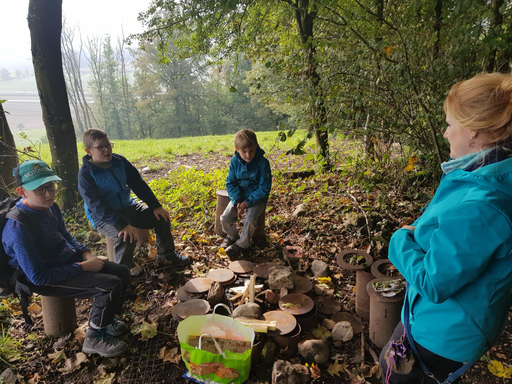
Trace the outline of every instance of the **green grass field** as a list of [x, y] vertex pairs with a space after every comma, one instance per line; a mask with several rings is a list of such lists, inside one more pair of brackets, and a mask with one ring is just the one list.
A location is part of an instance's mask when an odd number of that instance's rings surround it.
[[[136, 161], [154, 159], [172, 160], [177, 155], [181, 156], [199, 153], [221, 153], [228, 156], [234, 152], [234, 135], [222, 135], [218, 136], [184, 137], [185, 138], [164, 139], [126, 140], [115, 140], [114, 152], [119, 153], [126, 157], [131, 161]], [[46, 130], [28, 130], [22, 133], [14, 133], [16, 143], [20, 151], [29, 147], [37, 153], [32, 153], [47, 162], [51, 162], [51, 158], [49, 146], [46, 142]], [[257, 132], [259, 144], [266, 152], [270, 152], [277, 148], [285, 151], [296, 146], [306, 132], [299, 132], [284, 142], [278, 141], [278, 131], [270, 132]], [[82, 142], [77, 142], [77, 147], [79, 158], [85, 153]], [[306, 146], [307, 149], [314, 145], [314, 140], [310, 140]]]

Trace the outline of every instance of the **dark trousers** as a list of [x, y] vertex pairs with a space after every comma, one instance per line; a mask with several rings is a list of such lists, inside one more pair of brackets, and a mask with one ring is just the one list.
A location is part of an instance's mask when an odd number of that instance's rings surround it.
[[[156, 237], [157, 253], [159, 258], [173, 260], [175, 257], [175, 246], [169, 222], [162, 219], [158, 220], [155, 216], [152, 210], [148, 208], [145, 204], [138, 203], [124, 208], [119, 213], [134, 227], [144, 229], [153, 229]], [[136, 239], [132, 242], [125, 242], [122, 237], [118, 236], [119, 232], [113, 225], [102, 222], [95, 223], [100, 233], [114, 240], [114, 261], [119, 264], [125, 265], [129, 268], [133, 268], [133, 255], [136, 245]]]
[[100, 272], [85, 272], [72, 278], [54, 284], [42, 286], [31, 286], [32, 290], [37, 293], [44, 296], [82, 298], [90, 298], [94, 299], [91, 310], [89, 321], [97, 328], [106, 326], [112, 323], [114, 316], [121, 312], [122, 307], [129, 280], [130, 273], [128, 267], [107, 261], [106, 260], [103, 267]]
[[[442, 382], [452, 373], [462, 366], [463, 363], [444, 358], [429, 351], [417, 343], [415, 343], [418, 352], [424, 364], [436, 378]], [[404, 375], [400, 375], [394, 372], [391, 375], [389, 382], [395, 384], [437, 384], [437, 381], [425, 375], [425, 374], [416, 358], [411, 372]], [[404, 327], [401, 321], [395, 329], [393, 334], [390, 340], [382, 350], [379, 359], [380, 366], [382, 373], [382, 381], [385, 382], [387, 367], [387, 363], [384, 357], [386, 351], [393, 340], [398, 340], [404, 333]], [[460, 382], [457, 378], [454, 383]]]

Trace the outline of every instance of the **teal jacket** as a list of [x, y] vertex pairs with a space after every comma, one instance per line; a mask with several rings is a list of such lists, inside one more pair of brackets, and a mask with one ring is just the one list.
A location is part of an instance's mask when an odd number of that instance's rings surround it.
[[249, 207], [264, 203], [268, 201], [272, 183], [272, 178], [269, 161], [264, 156], [265, 153], [258, 145], [255, 156], [250, 163], [245, 162], [236, 151], [231, 160], [228, 175], [226, 182], [226, 187], [230, 200], [234, 206], [237, 204], [245, 201]]
[[494, 341], [506, 324], [509, 308], [509, 297], [512, 286], [512, 157], [497, 163], [487, 165], [472, 172], [457, 170], [444, 176], [432, 200], [421, 217], [414, 223], [416, 227], [414, 233], [406, 229], [400, 229], [392, 237], [389, 249], [389, 258], [409, 283], [408, 297], [410, 305], [411, 334], [415, 341], [427, 349], [443, 357], [464, 363], [479, 358]]

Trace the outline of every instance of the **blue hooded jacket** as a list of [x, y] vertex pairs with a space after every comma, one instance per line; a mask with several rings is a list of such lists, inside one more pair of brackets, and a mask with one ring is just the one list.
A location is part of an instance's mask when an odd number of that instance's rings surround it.
[[91, 157], [87, 155], [83, 157], [83, 164], [79, 171], [78, 177], [79, 191], [84, 201], [87, 215], [93, 224], [100, 222], [111, 224], [119, 231], [131, 223], [120, 214], [121, 209], [136, 203], [130, 196], [131, 190], [143, 201], [147, 204], [150, 209], [154, 209], [162, 206], [150, 188], [141, 176], [137, 169], [123, 156], [118, 154], [113, 154], [109, 168], [102, 168], [90, 162]]
[[455, 361], [464, 362], [479, 358], [494, 341], [497, 336], [505, 327], [509, 310], [509, 298], [512, 285], [512, 157], [499, 162], [487, 165], [473, 171], [457, 170], [444, 176], [432, 200], [421, 217], [414, 223], [416, 227], [414, 233], [407, 229], [400, 229], [392, 236], [389, 249], [389, 258], [409, 283], [408, 297], [410, 305], [411, 334], [416, 342], [438, 355]]
[[229, 197], [233, 205], [246, 201], [248, 207], [250, 207], [267, 202], [270, 193], [272, 182], [272, 178], [269, 161], [264, 156], [265, 152], [258, 146], [255, 156], [249, 164], [241, 158], [238, 152], [235, 151], [235, 155], [231, 159], [228, 176], [226, 182], [226, 186]]

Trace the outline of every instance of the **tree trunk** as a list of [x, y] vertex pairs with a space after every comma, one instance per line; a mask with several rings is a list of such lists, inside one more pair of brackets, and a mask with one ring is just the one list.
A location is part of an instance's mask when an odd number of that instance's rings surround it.
[[[503, 21], [503, 15], [499, 11], [500, 7], [504, 4], [504, 0], [491, 0], [491, 5], [492, 17], [490, 21], [490, 26], [489, 31], [490, 37], [496, 38], [500, 35], [499, 31], [502, 25]], [[487, 62], [486, 68], [487, 72], [493, 72], [496, 68], [496, 58], [498, 50], [495, 44], [493, 44], [494, 47], [490, 50]]]
[[15, 180], [12, 171], [18, 164], [17, 153], [14, 138], [8, 124], [2, 103], [0, 103], [0, 198], [3, 199], [9, 195], [9, 191], [15, 186]]
[[313, 42], [313, 31], [314, 21], [317, 15], [316, 10], [316, 4], [311, 5], [312, 10], [309, 11], [310, 5], [308, 0], [297, 0], [295, 11], [297, 25], [302, 44], [306, 47], [307, 61], [308, 67], [306, 71], [310, 81], [316, 100], [310, 104], [312, 105], [310, 112], [311, 118], [313, 122], [310, 127], [310, 131], [314, 132], [319, 151], [324, 163], [323, 168], [329, 170], [330, 166], [328, 132], [326, 127], [327, 115], [324, 98], [320, 85], [321, 78], [317, 70], [316, 51]]
[[63, 193], [58, 195], [58, 199], [65, 210], [76, 206], [78, 194], [77, 170], [78, 166], [78, 155], [76, 145], [76, 139], [66, 89], [62, 65], [61, 41], [62, 19], [62, 0], [47, 0], [43, 2], [39, 0], [29, 0], [28, 24], [30, 31], [32, 56], [37, 86], [43, 113], [43, 118], [49, 142], [52, 159], [52, 167], [57, 175], [62, 178]]

